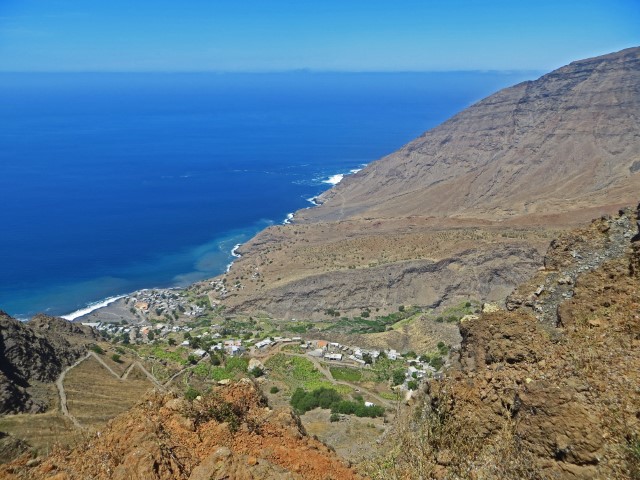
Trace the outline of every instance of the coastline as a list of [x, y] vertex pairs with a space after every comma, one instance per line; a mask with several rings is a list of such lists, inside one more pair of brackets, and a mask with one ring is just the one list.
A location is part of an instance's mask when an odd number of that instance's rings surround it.
[[120, 299], [124, 298], [129, 295], [118, 295], [96, 302], [90, 304], [83, 308], [70, 313], [65, 315], [61, 315], [60, 318], [67, 320], [72, 321], [83, 316], [85, 316], [94, 311], [106, 307]]
[[[69, 321], [81, 321], [90, 315], [95, 316], [101, 311], [109, 315], [108, 310], [113, 309], [122, 310], [118, 305], [120, 300], [135, 295], [139, 292], [153, 288], [141, 288], [125, 294], [116, 295], [90, 303], [83, 307], [67, 314], [61, 315], [59, 317]], [[311, 205], [307, 209], [322, 205], [317, 200], [320, 195], [328, 191], [342, 181], [345, 177], [356, 173], [366, 166], [366, 164], [361, 164], [361, 168], [350, 169], [347, 173], [340, 173], [331, 175], [320, 182], [332, 186], [328, 189], [313, 197], [306, 199]], [[224, 271], [217, 275], [221, 275], [229, 272], [236, 258], [242, 257], [238, 250], [243, 244], [237, 242], [229, 252], [232, 259], [226, 266]], [[294, 222], [296, 212], [290, 212], [281, 225], [287, 225]], [[168, 289], [183, 288], [185, 287], [162, 287], [162, 289]]]

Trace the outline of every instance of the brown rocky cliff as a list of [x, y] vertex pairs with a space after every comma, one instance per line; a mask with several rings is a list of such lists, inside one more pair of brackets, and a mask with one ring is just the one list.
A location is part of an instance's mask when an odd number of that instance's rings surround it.
[[151, 394], [129, 412], [112, 420], [102, 432], [70, 451], [58, 451], [40, 462], [28, 462], [26, 457], [0, 468], [0, 477], [10, 479], [79, 479], [147, 480], [272, 479], [328, 479], [345, 480], [362, 478], [346, 465], [324, 444], [307, 436], [298, 418], [288, 409], [271, 410], [257, 388], [247, 379], [218, 389], [191, 402], [170, 394]]
[[[419, 447], [425, 456], [419, 466], [407, 455], [401, 453], [393, 458], [393, 468], [387, 468], [379, 478], [403, 478], [421, 475], [445, 478], [627, 479], [640, 477], [640, 280], [631, 266], [637, 264], [637, 249], [632, 248], [631, 238], [637, 233], [636, 212], [626, 210], [616, 217], [598, 219], [588, 227], [565, 235], [550, 247], [546, 261], [549, 268], [540, 272], [513, 295], [509, 310], [488, 313], [462, 323], [460, 327], [463, 339], [460, 350], [458, 366], [449, 371], [444, 380], [431, 382], [425, 399], [414, 414], [423, 417], [417, 424], [414, 416], [406, 422], [404, 435], [401, 428], [397, 439], [409, 443], [415, 436], [427, 439]], [[418, 447], [414, 444], [404, 448], [409, 451]]]
[[86, 345], [96, 340], [98, 336], [92, 329], [72, 324], [66, 320], [39, 314], [27, 323], [19, 322], [0, 310], [0, 413], [37, 412], [45, 410], [47, 406], [43, 401], [32, 398], [28, 390], [33, 382], [54, 382], [65, 367], [70, 365], [86, 352]]

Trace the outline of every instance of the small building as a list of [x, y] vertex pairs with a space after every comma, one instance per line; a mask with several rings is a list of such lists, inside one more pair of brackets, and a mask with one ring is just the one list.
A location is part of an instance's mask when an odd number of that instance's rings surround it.
[[256, 348], [261, 349], [266, 347], [272, 344], [271, 340], [267, 338], [268, 339], [264, 339], [256, 343], [255, 346]]
[[365, 365], [366, 363], [364, 360], [360, 359], [359, 359], [353, 355], [349, 355], [349, 357], [348, 358], [353, 361], [362, 365]]
[[365, 401], [364, 403], [365, 407], [371, 407], [375, 406], [375, 404], [371, 402]]
[[316, 343], [317, 348], [320, 349], [327, 349], [329, 342], [322, 340], [318, 340]]
[[234, 346], [226, 347], [225, 349], [229, 355], [234, 356], [240, 356], [245, 352], [245, 348], [241, 346], [240, 346], [232, 345]]
[[325, 353], [324, 355], [324, 359], [326, 360], [335, 361], [341, 361], [343, 355], [339, 353]]
[[206, 351], [202, 349], [197, 349], [192, 352], [193, 356], [202, 357], [206, 354]]

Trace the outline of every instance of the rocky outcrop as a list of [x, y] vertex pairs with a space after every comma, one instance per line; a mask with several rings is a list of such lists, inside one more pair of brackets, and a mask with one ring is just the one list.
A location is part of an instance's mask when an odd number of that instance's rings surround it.
[[335, 479], [346, 480], [362, 478], [346, 465], [325, 445], [307, 436], [298, 418], [288, 409], [271, 410], [264, 398], [251, 381], [244, 380], [215, 390], [191, 402], [171, 394], [152, 393], [129, 412], [112, 420], [102, 432], [70, 451], [58, 451], [39, 462], [29, 465], [26, 457], [0, 468], [0, 477], [10, 479], [45, 479], [54, 478], [70, 480], [90, 478], [96, 480], [182, 480], [239, 479], [310, 479]]
[[39, 412], [47, 408], [46, 401], [32, 397], [29, 392], [29, 388], [35, 382], [51, 383], [55, 381], [65, 367], [70, 365], [86, 352], [86, 345], [98, 338], [92, 329], [71, 324], [65, 320], [44, 315], [39, 315], [29, 322], [25, 323], [15, 320], [4, 312], [0, 312], [0, 413]]
[[[397, 472], [416, 478], [429, 472], [440, 478], [628, 479], [640, 476], [640, 317], [638, 311], [640, 279], [630, 273], [629, 262], [634, 256], [630, 241], [637, 233], [636, 212], [627, 208], [614, 218], [599, 218], [588, 227], [563, 236], [551, 245], [544, 263], [549, 267], [519, 289], [508, 304], [512, 310], [487, 313], [461, 323], [462, 340], [457, 366], [448, 371], [446, 379], [429, 383], [421, 413], [424, 419], [416, 433], [415, 422], [405, 437], [425, 435], [428, 440], [422, 465], [419, 470], [402, 454], [395, 458], [390, 478], [405, 478]], [[445, 465], [440, 460], [443, 450], [454, 459]], [[450, 438], [444, 435], [455, 431], [458, 437]]]

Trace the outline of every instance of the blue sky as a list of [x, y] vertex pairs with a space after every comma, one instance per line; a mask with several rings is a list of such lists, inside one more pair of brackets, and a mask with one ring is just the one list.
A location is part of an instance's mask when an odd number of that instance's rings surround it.
[[506, 70], [550, 70], [576, 59], [602, 54], [640, 44], [640, 0], [497, 0], [380, 1], [375, 0], [62, 0], [0, 0], [0, 71], [276, 71], [301, 69], [347, 71]]

